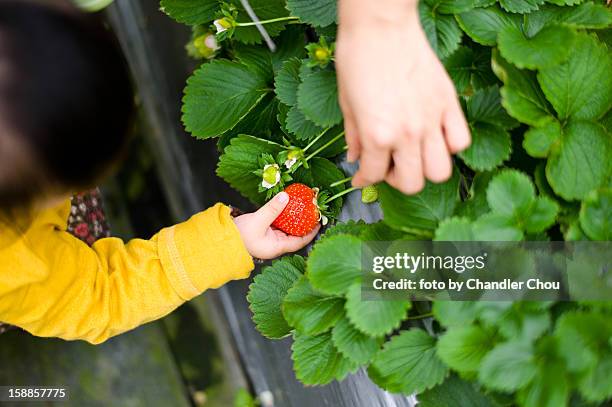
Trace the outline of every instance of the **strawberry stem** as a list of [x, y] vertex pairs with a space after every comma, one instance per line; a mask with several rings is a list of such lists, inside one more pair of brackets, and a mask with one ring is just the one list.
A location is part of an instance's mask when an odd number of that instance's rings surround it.
[[322, 146], [305, 158], [305, 161], [308, 161], [327, 148], [341, 138], [344, 137], [344, 131], [343, 131]]
[[296, 20], [300, 19], [298, 17], [290, 16], [286, 17], [281, 17], [267, 20], [259, 21], [258, 23], [254, 22], [236, 23], [236, 26], [240, 27], [253, 26], [260, 24], [264, 25], [266, 24], [284, 21]]
[[352, 176], [335, 182], [331, 184], [330, 185], [331, 188], [341, 185], [352, 180], [353, 177]]
[[422, 319], [430, 317], [434, 316], [433, 315], [433, 313], [431, 312], [423, 314], [407, 317], [406, 320], [415, 320]]
[[334, 195], [325, 201], [325, 203], [328, 203], [334, 200], [352, 192], [361, 188], [356, 187], [352, 187], [345, 190]]
[[307, 146], [303, 148], [303, 152], [305, 152], [309, 149], [327, 133], [331, 128], [331, 127], [326, 129], [312, 140]]

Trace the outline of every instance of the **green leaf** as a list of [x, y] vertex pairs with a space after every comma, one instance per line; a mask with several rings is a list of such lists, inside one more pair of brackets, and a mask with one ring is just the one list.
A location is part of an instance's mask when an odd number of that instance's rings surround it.
[[346, 235], [338, 235], [326, 239], [315, 245], [308, 259], [308, 271], [309, 277], [314, 287], [323, 292], [330, 294], [344, 294], [352, 284], [361, 280], [362, 271], [361, 258], [362, 241], [357, 237]]
[[456, 14], [465, 12], [473, 9], [477, 7], [486, 7], [490, 6], [496, 2], [496, 0], [433, 0], [429, 2], [432, 7], [436, 7], [439, 12], [443, 14]]
[[556, 219], [557, 214], [559, 211], [559, 207], [557, 203], [548, 197], [538, 197], [533, 203], [529, 213], [524, 221], [524, 230], [529, 233], [539, 233], [544, 231], [554, 224]]
[[297, 378], [306, 385], [323, 385], [335, 380], [339, 381], [345, 378], [356, 366], [348, 359], [343, 356], [334, 346], [332, 340], [330, 333], [314, 336], [308, 336], [300, 333], [296, 333], [292, 347], [292, 359], [294, 362], [294, 368]]
[[220, 4], [218, 0], [161, 0], [160, 5], [161, 10], [167, 14], [178, 22], [190, 25], [206, 24], [212, 21], [220, 8]]
[[365, 228], [362, 231], [359, 236], [362, 241], [367, 242], [385, 241], [389, 242], [399, 240], [407, 240], [406, 235], [402, 232], [392, 228], [382, 221], [371, 224], [367, 224]]
[[440, 14], [435, 10], [436, 0], [423, 0], [418, 3], [421, 24], [426, 34], [430, 44], [433, 49], [440, 58], [444, 58], [450, 55], [458, 49], [462, 38], [462, 32], [453, 16]]
[[204, 64], [188, 79], [183, 100], [183, 122], [187, 131], [191, 132], [195, 137], [203, 139], [217, 136], [231, 129], [255, 107], [269, 91], [264, 77], [240, 63], [224, 60], [217, 60]]
[[502, 7], [507, 11], [514, 13], [519, 13], [523, 14], [528, 13], [532, 11], [538, 10], [540, 5], [544, 4], [545, 0], [499, 0]]
[[551, 150], [546, 170], [547, 179], [555, 192], [560, 196], [569, 201], [583, 199], [588, 193], [604, 184], [609, 177], [612, 167], [609, 158], [612, 153], [612, 141], [609, 135], [602, 126], [591, 122], [575, 121], [569, 123], [564, 129], [559, 143], [554, 146]]
[[600, 122], [608, 131], [612, 131], [612, 108], [600, 121]]
[[470, 123], [484, 123], [499, 127], [506, 130], [513, 129], [520, 125], [514, 118], [510, 117], [501, 105], [501, 100], [500, 91], [498, 86], [492, 86], [487, 88], [479, 90], [472, 96], [468, 98], [466, 103], [467, 111], [467, 118]]
[[437, 241], [471, 241], [475, 240], [470, 220], [466, 218], [453, 217], [443, 220], [440, 224], [437, 230], [436, 229], [434, 240]]
[[342, 122], [342, 115], [338, 101], [338, 95], [335, 72], [319, 70], [310, 73], [303, 78], [303, 82], [298, 86], [298, 105], [300, 109], [306, 117], [317, 125], [323, 127], [330, 127]]
[[470, 11], [460, 14], [456, 16], [458, 22], [460, 26], [474, 41], [483, 45], [491, 46], [495, 46], [497, 42], [498, 33], [506, 27], [511, 26], [520, 27], [521, 21], [520, 17], [515, 15], [507, 14], [497, 6], [493, 6], [486, 8], [476, 8]]
[[487, 200], [492, 211], [505, 215], [512, 216], [519, 216], [526, 215], [531, 207], [535, 199], [535, 188], [528, 176], [521, 172], [514, 170], [505, 170], [493, 178], [488, 187], [487, 194]]
[[444, 60], [444, 64], [446, 69], [453, 81], [457, 90], [461, 94], [468, 94], [475, 90], [483, 89], [497, 83], [497, 79], [491, 69], [491, 53], [489, 49], [483, 47], [475, 48], [469, 48], [465, 46], [461, 46], [458, 50]]
[[610, 353], [607, 342], [612, 335], [612, 323], [610, 319], [604, 315], [599, 313], [582, 311], [572, 311], [564, 314], [558, 319], [554, 334], [558, 342], [560, 355], [565, 359], [568, 370], [579, 373], [594, 369], [600, 362], [605, 353]]
[[545, 14], [547, 20], [551, 22], [561, 23], [575, 28], [590, 29], [600, 29], [612, 27], [612, 10], [608, 7], [602, 4], [595, 4], [592, 2], [587, 2], [574, 7], [551, 7], [541, 10]]
[[363, 230], [369, 226], [369, 225], [362, 220], [352, 220], [352, 219], [345, 222], [337, 223], [329, 228], [321, 235], [320, 240], [330, 237], [341, 235], [351, 235], [357, 237], [359, 237]]
[[484, 241], [519, 241], [523, 239], [523, 233], [518, 227], [515, 219], [509, 215], [494, 213], [489, 213], [480, 217], [473, 223], [472, 228], [475, 238], [475, 240]]
[[286, 321], [300, 332], [309, 335], [316, 335], [327, 331], [337, 323], [343, 316], [344, 300], [341, 298], [328, 296], [315, 290], [311, 285], [305, 275], [299, 279], [287, 293], [284, 299], [282, 309]]
[[253, 282], [250, 286], [247, 298], [250, 308], [253, 313], [253, 319], [259, 332], [266, 337], [276, 339], [281, 338], [289, 334], [292, 328], [287, 323], [281, 311], [281, 306], [287, 292], [302, 275], [305, 270], [305, 264], [304, 259], [300, 256], [295, 256], [291, 257], [286, 257], [273, 263], [272, 266], [264, 268], [261, 274], [255, 277]]
[[[554, 223], [559, 207], [555, 202], [548, 198], [540, 197], [536, 199], [534, 186], [530, 179], [524, 173], [514, 170], [505, 170], [493, 178], [487, 189], [487, 200], [491, 209], [495, 215], [501, 215], [511, 220], [507, 225], [520, 228], [530, 233], [541, 233]], [[477, 223], [486, 227], [486, 223], [480, 218]]]
[[305, 117], [303, 113], [299, 110], [297, 106], [292, 106], [288, 112], [286, 120], [286, 129], [290, 132], [295, 135], [298, 140], [309, 140], [322, 133], [324, 129], [316, 125]]
[[612, 386], [610, 386], [609, 382], [612, 375], [612, 356], [610, 352], [608, 352], [591, 371], [580, 379], [579, 384], [580, 393], [588, 400], [594, 402], [601, 402], [608, 400], [612, 397]]
[[399, 326], [401, 322], [406, 316], [407, 312], [411, 307], [410, 301], [389, 301], [385, 299], [364, 301], [361, 295], [361, 285], [358, 283], [351, 286], [346, 294], [347, 300], [345, 306], [347, 316], [351, 323], [360, 331], [367, 335], [374, 337], [381, 337], [391, 332]]
[[432, 309], [435, 319], [440, 322], [444, 326], [449, 327], [458, 326], [462, 326], [473, 323], [477, 316], [477, 310], [475, 306], [476, 302], [464, 301], [459, 302], [451, 301], [435, 301], [432, 305]]
[[302, 27], [295, 25], [287, 27], [279, 36], [274, 39], [276, 45], [276, 49], [273, 53], [266, 45], [249, 45], [236, 42], [232, 43], [233, 53], [234, 57], [251, 68], [265, 73], [268, 83], [272, 80], [274, 75], [280, 71], [284, 62], [294, 59], [302, 60], [306, 55], [305, 46], [305, 33]]
[[540, 71], [538, 75], [538, 79], [547, 98], [551, 103], [561, 119], [573, 118], [580, 119], [595, 120], [601, 118], [612, 106], [612, 55], [605, 45], [599, 42], [594, 36], [582, 33], [577, 35], [571, 54], [566, 62]]
[[501, 127], [485, 123], [475, 123], [470, 126], [472, 137], [472, 143], [469, 148], [458, 154], [462, 160], [471, 168], [476, 171], [485, 171], [494, 169], [510, 158], [512, 146], [510, 134]]
[[271, 54], [268, 48], [264, 46], [250, 45], [236, 43], [234, 47], [234, 56], [237, 61], [248, 67], [250, 71], [265, 79], [266, 83], [268, 83], [272, 81], [274, 77], [274, 70], [271, 58]]
[[[256, 16], [261, 20], [266, 20], [288, 16], [289, 13], [285, 6], [285, 0], [248, 0]], [[236, 27], [233, 36], [234, 39], [245, 44], [260, 44], [263, 40], [261, 35], [255, 26], [248, 26], [246, 27]], [[252, 20], [242, 5], [241, 0], [229, 0], [237, 8], [238, 12], [237, 21], [241, 23], [251, 22]], [[266, 30], [270, 36], [274, 37], [280, 34], [286, 26], [287, 21], [271, 23], [265, 25]]]
[[298, 86], [300, 82], [299, 71], [302, 61], [297, 58], [291, 58], [283, 63], [282, 67], [277, 73], [275, 77], [275, 92], [281, 102], [288, 106], [295, 106], [297, 103], [297, 94]]
[[569, 6], [578, 4], [582, 2], [584, 0], [547, 0], [548, 3], [555, 4], [561, 6]]
[[517, 398], [522, 406], [529, 407], [549, 407], [566, 406], [570, 393], [570, 384], [566, 373], [563, 364], [556, 361], [551, 361], [539, 367], [538, 372], [531, 383], [525, 388], [519, 391]]
[[463, 373], [468, 373], [477, 372], [483, 358], [493, 347], [495, 343], [495, 336], [489, 331], [477, 325], [460, 326], [452, 327], [439, 339], [437, 345], [437, 353], [441, 360], [454, 370]]
[[525, 133], [524, 138], [523, 146], [530, 156], [538, 158], [546, 158], [554, 144], [559, 142], [561, 134], [561, 126], [559, 122], [555, 120], [552, 120], [541, 127], [535, 127], [531, 128]]
[[461, 379], [455, 375], [450, 375], [443, 383], [418, 395], [419, 407], [456, 407], [460, 406], [481, 407], [494, 407], [498, 405], [488, 397], [476, 389], [474, 384], [470, 382]]
[[571, 28], [553, 25], [545, 27], [532, 37], [527, 36], [525, 32], [519, 28], [512, 26], [506, 27], [500, 32], [498, 37], [499, 49], [504, 58], [520, 68], [535, 69], [539, 69], [551, 67], [564, 62], [568, 57], [573, 48], [572, 45], [575, 38], [575, 33]]
[[524, 123], [534, 126], [540, 126], [549, 122], [553, 116], [552, 109], [549, 104], [537, 81], [535, 73], [519, 69], [502, 58], [497, 51], [493, 51], [493, 69], [497, 76], [503, 81], [505, 85], [501, 90], [503, 106], [511, 116]]
[[385, 222], [391, 227], [409, 232], [418, 229], [432, 231], [436, 229], [439, 222], [452, 215], [459, 198], [459, 173], [455, 171], [451, 180], [442, 184], [427, 183], [423, 191], [416, 195], [410, 196], [405, 195], [385, 183], [379, 185], [379, 199], [383, 210]]
[[291, 12], [292, 15], [299, 17], [301, 21], [312, 25], [316, 27], [326, 27], [333, 23], [337, 22], [337, 2], [334, 0], [287, 0], [287, 7]]
[[257, 204], [263, 204], [265, 201], [265, 193], [260, 193], [258, 190], [262, 178], [252, 173], [259, 168], [258, 158], [265, 153], [270, 154], [274, 156], [284, 148], [281, 145], [254, 137], [245, 135], [240, 135], [231, 140], [230, 144], [221, 156], [217, 168], [217, 175], [221, 177], [244, 196]]
[[602, 190], [590, 192], [582, 203], [580, 214], [580, 224], [582, 228], [591, 240], [606, 241], [612, 240], [612, 228], [609, 221], [612, 220], [612, 189], [607, 188]]
[[[527, 342], [532, 342], [538, 338], [549, 329], [551, 323], [549, 314], [547, 310], [536, 310], [528, 309], [527, 303], [493, 302], [483, 302], [478, 303], [477, 308], [479, 313], [479, 317], [482, 323], [491, 328], [497, 329], [500, 334], [507, 339], [512, 340], [523, 340]], [[506, 257], [510, 259], [508, 263], [512, 263], [514, 267], [522, 272], [529, 272], [535, 270], [535, 264], [532, 256], [520, 250], [507, 251]]]
[[348, 319], [344, 318], [332, 329], [332, 341], [340, 353], [357, 365], [361, 365], [368, 364], [374, 355], [379, 349], [382, 343], [382, 339], [368, 336], [364, 334], [351, 325]]
[[231, 129], [221, 135], [219, 139], [218, 144], [221, 150], [225, 149], [233, 138], [241, 134], [248, 134], [255, 137], [276, 142], [282, 142], [281, 132], [278, 128], [276, 119], [278, 108], [278, 102], [274, 95], [270, 93], [265, 96], [246, 116], [241, 119], [239, 123]]
[[485, 356], [479, 370], [479, 381], [491, 389], [503, 391], [514, 391], [519, 389], [530, 383], [537, 374], [537, 369], [534, 358], [533, 349], [530, 344], [522, 341], [515, 340], [498, 345], [490, 352]]
[[490, 211], [486, 197], [486, 192], [488, 185], [494, 174], [493, 172], [480, 172], [475, 175], [468, 192], [468, 199], [464, 200], [457, 208], [456, 213], [459, 216], [463, 216], [468, 218], [474, 220]]
[[437, 356], [435, 350], [436, 340], [421, 329], [411, 329], [393, 337], [376, 356], [368, 371], [370, 378], [377, 384], [384, 389], [391, 392], [409, 394], [422, 392], [442, 383], [448, 373], [448, 369]]
[[288, 25], [279, 36], [274, 39], [277, 49], [273, 52], [265, 45], [258, 46], [265, 49], [271, 61], [275, 73], [278, 72], [281, 68], [284, 62], [290, 59], [295, 58], [302, 60], [307, 55], [305, 47], [306, 43], [305, 27], [298, 25]]

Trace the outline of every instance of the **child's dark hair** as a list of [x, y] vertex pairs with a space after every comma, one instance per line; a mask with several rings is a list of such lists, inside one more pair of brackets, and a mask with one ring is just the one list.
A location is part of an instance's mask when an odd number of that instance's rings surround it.
[[35, 4], [21, 0], [0, 0], [0, 211], [5, 214], [21, 208], [30, 208], [40, 196], [79, 191], [94, 186], [109, 170], [123, 152], [133, 108], [133, 95], [126, 64], [116, 40], [98, 16], [88, 15]]

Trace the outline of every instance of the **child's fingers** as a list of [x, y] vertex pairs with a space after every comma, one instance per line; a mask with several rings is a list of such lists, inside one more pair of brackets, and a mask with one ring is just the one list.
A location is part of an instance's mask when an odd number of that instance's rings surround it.
[[257, 222], [257, 226], [265, 229], [269, 227], [274, 221], [282, 212], [286, 206], [289, 201], [289, 195], [285, 192], [281, 192], [259, 209], [255, 214], [256, 215], [255, 220]]
[[298, 237], [286, 235], [284, 238], [281, 238], [281, 244], [283, 252], [285, 253], [298, 251], [308, 245], [316, 236], [320, 229], [320, 225], [318, 225], [313, 231], [306, 235], [302, 237]]
[[471, 136], [464, 114], [458, 101], [453, 100], [450, 108], [448, 109], [443, 118], [443, 124], [448, 150], [453, 154], [463, 151], [471, 145]]
[[450, 178], [452, 174], [452, 164], [443, 135], [440, 129], [423, 138], [423, 148], [422, 152], [424, 173], [427, 179], [433, 182], [438, 183], [444, 182]]

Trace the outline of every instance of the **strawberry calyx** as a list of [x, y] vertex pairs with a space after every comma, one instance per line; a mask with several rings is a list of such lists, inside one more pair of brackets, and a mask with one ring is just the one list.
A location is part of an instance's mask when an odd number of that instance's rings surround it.
[[324, 69], [328, 64], [334, 60], [335, 43], [328, 44], [326, 39], [322, 36], [318, 43], [313, 43], [306, 46], [308, 52], [309, 60], [307, 64], [309, 67], [313, 67], [318, 66]]
[[328, 201], [330, 196], [328, 192], [324, 191], [320, 192], [319, 188], [313, 188], [314, 194], [313, 203], [318, 210], [319, 220], [323, 226], [328, 224], [331, 213], [329, 209]]

